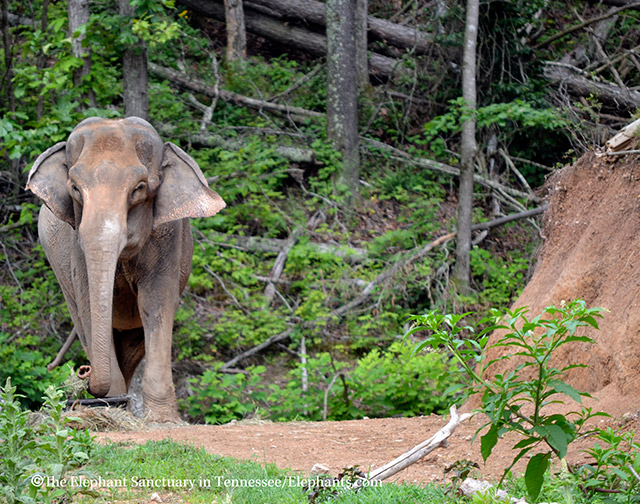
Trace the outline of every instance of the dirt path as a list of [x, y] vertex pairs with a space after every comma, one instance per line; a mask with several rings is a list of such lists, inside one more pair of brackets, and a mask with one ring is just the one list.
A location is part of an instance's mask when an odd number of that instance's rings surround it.
[[[308, 474], [315, 463], [320, 463], [329, 467], [332, 475], [337, 475], [343, 467], [357, 465], [364, 470], [381, 466], [428, 438], [446, 424], [441, 416], [407, 418], [371, 419], [336, 422], [304, 422], [270, 423], [235, 422], [219, 426], [200, 425], [192, 426], [157, 427], [135, 432], [107, 432], [98, 434], [98, 440], [105, 441], [142, 443], [148, 440], [169, 439], [203, 447], [211, 453], [264, 463], [273, 463], [282, 468], [290, 468]], [[449, 447], [432, 452], [424, 459], [398, 474], [395, 481], [416, 484], [442, 480], [444, 468], [457, 461], [465, 459], [477, 462], [480, 466], [477, 475], [490, 480], [498, 479], [513, 457], [512, 447], [518, 439], [513, 437], [500, 441], [485, 466], [482, 462], [479, 438], [472, 443], [473, 435], [481, 424], [481, 418], [475, 418], [459, 427], [449, 441]], [[570, 462], [584, 461], [584, 455], [574, 448], [568, 458]], [[635, 420], [624, 425], [628, 430], [637, 426]], [[592, 442], [585, 440], [577, 448], [591, 446]], [[523, 461], [515, 469], [522, 471], [527, 461]], [[609, 421], [611, 425], [620, 423]]]

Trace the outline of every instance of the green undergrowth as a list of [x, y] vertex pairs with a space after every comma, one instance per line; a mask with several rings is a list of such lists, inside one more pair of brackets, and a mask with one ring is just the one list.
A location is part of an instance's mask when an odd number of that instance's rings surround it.
[[256, 414], [276, 420], [339, 420], [377, 417], [426, 415], [446, 411], [457, 397], [448, 389], [457, 382], [457, 369], [445, 355], [437, 352], [411, 357], [411, 346], [396, 342], [384, 351], [373, 349], [353, 364], [332, 358], [331, 354], [324, 352], [308, 358], [305, 364], [299, 363], [284, 376], [281, 383], [269, 383], [262, 378], [267, 369], [263, 366], [249, 367], [246, 373], [226, 374], [215, 369], [206, 371], [200, 379], [192, 379], [194, 394], [180, 403], [192, 419], [209, 423], [224, 423]]
[[[414, 486], [387, 484], [373, 488], [366, 488], [356, 493], [338, 485], [331, 487], [325, 484], [323, 491], [312, 500], [313, 492], [306, 490], [310, 483], [320, 487], [322, 479], [291, 470], [281, 469], [257, 459], [253, 461], [241, 461], [208, 453], [203, 449], [166, 440], [138, 445], [108, 443], [96, 446], [92, 462], [86, 469], [103, 480], [101, 491], [103, 497], [112, 502], [131, 502], [150, 497], [153, 492], [158, 493], [165, 502], [175, 498], [182, 498], [193, 504], [206, 503], [298, 503], [303, 504], [311, 502], [360, 503], [405, 503], [414, 500], [424, 502], [448, 502], [442, 488], [431, 486], [424, 488]], [[120, 488], [108, 488], [109, 484]]]

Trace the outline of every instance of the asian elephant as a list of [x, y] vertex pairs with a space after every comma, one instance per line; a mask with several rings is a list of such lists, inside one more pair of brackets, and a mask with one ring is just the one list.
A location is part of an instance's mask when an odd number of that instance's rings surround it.
[[208, 187], [202, 172], [194, 160], [176, 145], [163, 142], [153, 127], [141, 118], [112, 119], [90, 118], [83, 121], [73, 130], [67, 141], [56, 144], [38, 157], [29, 173], [27, 187], [45, 203], [39, 214], [38, 229], [41, 243], [63, 291], [75, 327], [90, 362], [89, 391], [96, 397], [112, 396], [126, 393], [136, 367], [146, 353], [146, 366], [141, 386], [146, 413], [154, 422], [179, 420], [171, 369], [172, 326], [180, 295], [190, 274], [193, 249], [189, 218], [212, 216], [225, 207], [223, 199]]

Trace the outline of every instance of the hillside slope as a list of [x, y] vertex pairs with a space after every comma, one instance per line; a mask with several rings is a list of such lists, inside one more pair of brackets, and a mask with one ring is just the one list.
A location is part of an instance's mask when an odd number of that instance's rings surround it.
[[[599, 331], [589, 330], [597, 345], [567, 345], [558, 352], [556, 364], [585, 363], [590, 367], [572, 370], [568, 381], [581, 391], [587, 391], [600, 401], [593, 406], [616, 415], [638, 411], [637, 400], [640, 396], [640, 262], [640, 175], [637, 157], [625, 157], [611, 163], [589, 152], [574, 164], [557, 172], [547, 183], [550, 207], [545, 216], [544, 231], [545, 240], [533, 277], [513, 306], [528, 306], [533, 316], [549, 305], [582, 297], [590, 307], [600, 306], [608, 310], [601, 321]], [[491, 368], [495, 374], [513, 367], [513, 362], [501, 362]], [[500, 349], [490, 349], [487, 356], [491, 359], [497, 357]]]

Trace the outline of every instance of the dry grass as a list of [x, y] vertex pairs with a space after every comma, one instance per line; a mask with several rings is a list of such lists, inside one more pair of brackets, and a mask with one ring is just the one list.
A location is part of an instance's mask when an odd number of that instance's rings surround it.
[[116, 407], [78, 407], [64, 413], [64, 416], [72, 419], [68, 425], [73, 428], [77, 428], [81, 429], [86, 428], [94, 432], [117, 431], [135, 431], [142, 430], [146, 425], [145, 419], [134, 417], [127, 409]]

